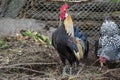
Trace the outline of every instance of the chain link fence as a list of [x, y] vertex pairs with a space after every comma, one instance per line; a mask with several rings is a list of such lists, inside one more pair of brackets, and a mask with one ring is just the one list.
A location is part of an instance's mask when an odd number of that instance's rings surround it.
[[[79, 26], [81, 30], [82, 31], [88, 34], [88, 38], [91, 43], [94, 43], [95, 39], [98, 37], [99, 33], [99, 28], [104, 20], [105, 18], [109, 16], [110, 17], [114, 20], [119, 24], [120, 22], [120, 3], [106, 2], [89, 2], [79, 3], [75, 3], [71, 2], [73, 3], [68, 3], [69, 5], [69, 10], [72, 16], [74, 22], [74, 26]], [[21, 18], [32, 18], [40, 20], [40, 22], [45, 24], [48, 27], [58, 27], [59, 19], [59, 12], [60, 6], [64, 4], [64, 2], [52, 2], [54, 1], [48, 2], [37, 0], [28, 0], [24, 7], [23, 7], [19, 13], [18, 17]]]
[[[102, 23], [107, 16], [108, 18], [108, 16], [119, 24], [120, 22], [120, 3], [114, 2], [98, 2], [89, 0], [86, 2], [81, 2], [83, 3], [77, 2], [67, 2], [69, 5], [69, 10], [72, 16], [74, 24], [74, 26], [79, 26], [81, 30], [82, 31], [88, 34], [88, 38], [90, 42], [90, 43], [94, 44], [94, 42], [99, 36], [99, 29]], [[58, 27], [59, 21], [59, 10], [61, 6], [62, 5], [66, 2], [62, 1], [58, 1], [40, 0], [23, 0], [24, 1], [24, 5], [23, 2], [21, 2], [22, 6], [18, 5], [17, 4], [16, 6], [11, 8], [9, 7], [12, 10], [12, 8], [17, 8], [17, 6], [20, 6], [19, 7], [18, 11], [17, 9], [13, 9], [15, 14], [15, 10], [16, 10], [17, 16], [15, 17], [24, 18], [31, 18], [36, 19], [40, 21], [40, 23], [44, 23], [46, 26], [47, 27]], [[13, 2], [9, 5], [13, 5], [14, 2]], [[5, 12], [11, 12], [10, 10], [9, 10]], [[16, 0], [15, 2], [18, 4], [18, 3]], [[21, 0], [19, 0], [19, 4], [20, 2]], [[10, 13], [12, 14], [14, 12]], [[8, 1], [10, 0], [6, 0]]]

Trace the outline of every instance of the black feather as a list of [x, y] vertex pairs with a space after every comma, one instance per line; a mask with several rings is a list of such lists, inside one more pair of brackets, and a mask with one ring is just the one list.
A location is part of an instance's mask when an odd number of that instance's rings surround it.
[[59, 27], [58, 28], [52, 35], [52, 44], [55, 48], [55, 50], [56, 48], [62, 61], [65, 66], [65, 60], [67, 59], [71, 65], [76, 61], [76, 56], [75, 58], [74, 51], [76, 51], [77, 53], [78, 50], [76, 45], [73, 39], [69, 36], [68, 36], [66, 32], [63, 24]]

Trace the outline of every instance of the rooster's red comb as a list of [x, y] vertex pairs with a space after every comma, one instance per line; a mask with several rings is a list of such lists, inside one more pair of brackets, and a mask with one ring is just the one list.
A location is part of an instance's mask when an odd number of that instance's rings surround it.
[[61, 12], [63, 12], [67, 10], [68, 6], [68, 4], [65, 4], [61, 6], [60, 11]]

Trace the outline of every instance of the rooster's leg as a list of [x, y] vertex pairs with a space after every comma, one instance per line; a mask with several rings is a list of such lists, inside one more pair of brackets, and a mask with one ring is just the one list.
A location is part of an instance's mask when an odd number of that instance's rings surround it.
[[79, 65], [79, 62], [75, 62], [75, 67], [76, 69]]
[[72, 69], [72, 65], [70, 68], [70, 74], [71, 76], [73, 72]]
[[60, 55], [61, 60], [63, 64], [63, 66], [62, 77], [64, 78], [66, 74], [66, 59]]
[[66, 66], [64, 66], [63, 69], [62, 73], [62, 77], [65, 77], [66, 73]]

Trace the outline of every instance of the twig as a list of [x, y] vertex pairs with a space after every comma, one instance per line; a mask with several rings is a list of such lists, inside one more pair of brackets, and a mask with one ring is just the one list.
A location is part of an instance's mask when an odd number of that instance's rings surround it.
[[0, 67], [0, 69], [13, 67], [24, 65], [56, 65], [58, 63], [21, 63], [17, 64], [14, 64], [6, 66], [4, 66]]
[[97, 77], [99, 78], [94, 78], [97, 80], [108, 79], [108, 77]]
[[68, 0], [54, 0], [52, 1], [56, 1], [67, 2], [87, 2], [89, 0], [78, 0], [80, 1], [76, 0], [70, 0], [72, 1]]
[[41, 74], [45, 74], [45, 72], [43, 71], [39, 71], [28, 68], [20, 67], [9, 67], [7, 68], [19, 69], [27, 70], [33, 72]]
[[[54, 78], [39, 78], [39, 80], [57, 80]], [[59, 80], [61, 79], [56, 78]]]
[[39, 71], [28, 68], [20, 67], [13, 67], [16, 68], [26, 70], [37, 73], [44, 74], [46, 73], [43, 71]]
[[85, 65], [83, 65], [81, 69], [77, 72], [77, 76], [81, 73]]
[[103, 62], [100, 62], [101, 67], [103, 67], [104, 66]]
[[27, 78], [31, 75], [26, 75], [24, 76], [23, 76], [19, 78], [16, 79], [19, 80], [20, 80], [24, 78]]
[[117, 69], [110, 69], [105, 72], [102, 74], [100, 75], [104, 75], [108, 73], [113, 71], [120, 70], [120, 68], [115, 68]]
[[98, 59], [92, 64], [90, 65], [92, 66], [97, 62], [100, 60]]

